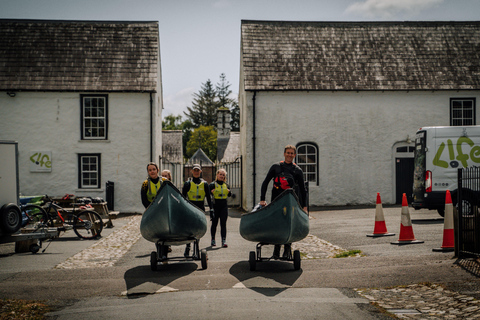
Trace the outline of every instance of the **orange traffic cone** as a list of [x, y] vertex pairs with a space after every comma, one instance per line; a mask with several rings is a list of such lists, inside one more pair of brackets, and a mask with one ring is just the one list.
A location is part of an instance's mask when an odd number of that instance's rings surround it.
[[454, 231], [453, 210], [453, 206], [450, 192], [448, 189], [446, 192], [445, 209], [444, 224], [443, 243], [441, 248], [435, 248], [431, 251], [442, 252], [450, 252], [455, 250], [454, 241]]
[[381, 202], [380, 193], [377, 193], [376, 206], [375, 219], [375, 223], [374, 230], [373, 234], [367, 234], [367, 237], [374, 237], [389, 236], [393, 236], [396, 234], [392, 233], [388, 233], [386, 226], [384, 217], [382, 204]]
[[408, 204], [405, 192], [403, 194], [402, 202], [401, 221], [400, 232], [399, 239], [395, 242], [391, 242], [391, 244], [407, 244], [422, 243], [425, 241], [417, 240], [416, 241], [413, 231], [412, 225], [408, 208]]

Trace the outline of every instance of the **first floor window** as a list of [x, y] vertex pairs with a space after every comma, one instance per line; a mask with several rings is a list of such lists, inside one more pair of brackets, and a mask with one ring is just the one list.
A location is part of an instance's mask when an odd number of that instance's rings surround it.
[[107, 111], [108, 95], [81, 95], [81, 115], [82, 139], [85, 140], [95, 139], [96, 140], [107, 140]]
[[100, 172], [101, 166], [101, 154], [78, 154], [79, 166], [79, 188], [100, 188], [100, 178], [101, 170]]
[[475, 113], [475, 98], [452, 98], [450, 102], [450, 122], [452, 126], [463, 126], [474, 125], [476, 124]]
[[318, 149], [316, 145], [312, 143], [302, 143], [297, 146], [296, 164], [303, 170], [304, 178], [305, 182], [310, 182], [314, 183], [318, 185]]

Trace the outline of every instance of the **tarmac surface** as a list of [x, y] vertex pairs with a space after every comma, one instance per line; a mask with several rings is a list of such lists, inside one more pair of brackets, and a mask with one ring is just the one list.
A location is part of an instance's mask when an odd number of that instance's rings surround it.
[[[174, 262], [159, 266], [157, 273], [150, 270], [149, 257], [155, 245], [142, 238], [139, 231], [140, 215], [126, 216], [114, 220], [114, 228], [104, 229], [101, 239], [92, 241], [80, 240], [70, 230], [56, 240], [45, 242], [39, 254], [14, 253], [14, 244], [0, 245], [0, 298], [43, 299], [57, 307], [56, 311], [47, 315], [53, 319], [127, 319], [143, 317], [178, 319], [230, 318], [299, 319], [377, 319], [396, 318], [429, 319], [480, 319], [480, 297], [479, 262], [474, 260], [456, 260], [451, 253], [440, 253], [431, 251], [442, 244], [443, 220], [436, 212], [410, 209], [415, 235], [425, 243], [399, 246], [390, 243], [398, 239], [401, 207], [383, 208], [387, 227], [396, 236], [373, 238], [365, 236], [373, 232], [375, 208], [353, 208], [311, 211], [310, 233], [307, 238], [292, 245], [302, 253], [302, 269], [294, 272], [292, 262], [276, 261], [258, 263], [256, 272], [249, 271], [248, 252], [255, 250], [255, 244], [242, 239], [237, 231], [241, 212], [231, 208], [228, 223], [228, 248], [211, 247], [209, 232], [201, 240], [200, 247], [208, 250], [208, 269], [201, 270], [200, 261]], [[360, 249], [361, 253], [347, 258], [334, 258], [337, 253]], [[184, 246], [172, 247], [171, 256], [182, 256]], [[266, 245], [261, 254], [265, 256], [273, 249]]]

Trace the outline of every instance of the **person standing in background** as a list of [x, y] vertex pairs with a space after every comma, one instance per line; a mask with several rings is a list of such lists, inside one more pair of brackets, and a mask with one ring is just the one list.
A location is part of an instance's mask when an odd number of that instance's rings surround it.
[[226, 225], [228, 216], [228, 212], [227, 197], [231, 196], [230, 189], [226, 182], [226, 173], [225, 169], [219, 169], [216, 174], [216, 180], [210, 184], [210, 190], [213, 196], [213, 200], [214, 218], [210, 220], [212, 221], [211, 230], [211, 246], [216, 246], [215, 236], [217, 227], [219, 220], [220, 220], [222, 247], [228, 247], [226, 241], [227, 227]]

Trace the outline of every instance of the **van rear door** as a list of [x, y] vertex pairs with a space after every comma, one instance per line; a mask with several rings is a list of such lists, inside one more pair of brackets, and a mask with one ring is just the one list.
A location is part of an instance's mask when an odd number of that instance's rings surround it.
[[425, 184], [426, 170], [426, 145], [427, 133], [425, 130], [421, 130], [416, 133], [415, 141], [414, 162], [414, 171], [413, 194], [413, 199], [412, 206], [417, 209], [424, 207], [424, 196], [426, 188]]

